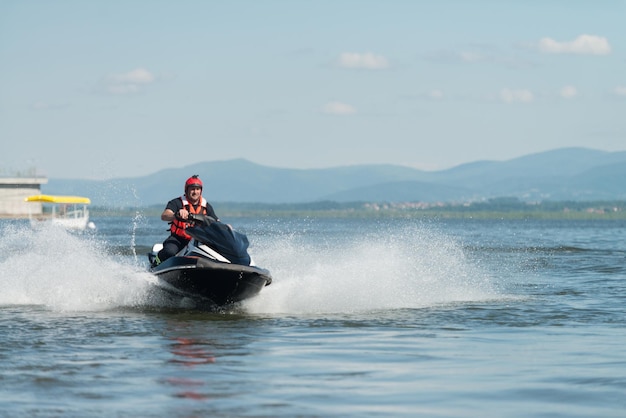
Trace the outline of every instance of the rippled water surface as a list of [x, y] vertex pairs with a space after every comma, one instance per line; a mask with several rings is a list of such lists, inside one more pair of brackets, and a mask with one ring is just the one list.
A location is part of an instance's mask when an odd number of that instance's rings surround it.
[[33, 232], [25, 222], [0, 221], [0, 417], [105, 417], [292, 416], [567, 417], [625, 417], [626, 397], [626, 223], [620, 221], [384, 220], [342, 219], [227, 219], [234, 227], [248, 234], [255, 263], [271, 270], [275, 281], [256, 298], [228, 312], [204, 312], [187, 303], [164, 297], [147, 271], [146, 251], [166, 236], [165, 224], [156, 219], [139, 216], [95, 218], [96, 231], [77, 235], [48, 227]]

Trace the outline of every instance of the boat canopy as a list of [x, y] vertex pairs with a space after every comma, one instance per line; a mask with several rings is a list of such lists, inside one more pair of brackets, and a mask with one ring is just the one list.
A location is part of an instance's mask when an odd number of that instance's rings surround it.
[[24, 198], [26, 202], [44, 202], [48, 203], [69, 204], [90, 204], [91, 202], [89, 198], [76, 196], [65, 196], [43, 195], [35, 195]]

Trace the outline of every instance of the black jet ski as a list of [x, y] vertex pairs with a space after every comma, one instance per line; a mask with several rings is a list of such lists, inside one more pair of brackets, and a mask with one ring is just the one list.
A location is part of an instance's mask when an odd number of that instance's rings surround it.
[[189, 214], [190, 225], [185, 231], [193, 238], [179, 253], [157, 265], [154, 262], [162, 244], [156, 244], [148, 255], [151, 266], [149, 271], [158, 277], [160, 287], [169, 292], [181, 296], [191, 298], [204, 304], [220, 307], [231, 305], [257, 295], [263, 288], [272, 283], [272, 278], [268, 270], [255, 266], [248, 252], [249, 241], [245, 234], [235, 231], [228, 225], [222, 223], [209, 216]]

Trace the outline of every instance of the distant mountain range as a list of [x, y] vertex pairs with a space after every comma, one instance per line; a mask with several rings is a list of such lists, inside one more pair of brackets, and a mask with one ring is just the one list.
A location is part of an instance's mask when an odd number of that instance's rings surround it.
[[302, 203], [319, 201], [358, 202], [460, 202], [502, 197], [516, 197], [523, 201], [594, 200], [626, 200], [626, 151], [610, 152], [581, 148], [565, 148], [525, 156], [505, 161], [481, 161], [460, 165], [450, 169], [438, 171], [425, 171], [396, 165], [362, 165], [320, 169], [291, 169], [267, 167], [242, 159], [198, 163], [175, 169], [165, 169], [146, 176], [108, 180], [51, 179], [41, 188], [44, 193], [89, 196], [95, 206], [134, 207], [164, 205], [171, 198], [182, 194], [184, 181], [192, 174], [199, 174], [204, 183], [204, 196], [212, 202], [283, 203]]

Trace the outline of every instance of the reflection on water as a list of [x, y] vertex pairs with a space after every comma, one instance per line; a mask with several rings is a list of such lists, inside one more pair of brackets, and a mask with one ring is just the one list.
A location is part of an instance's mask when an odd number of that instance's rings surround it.
[[[167, 376], [161, 379], [161, 382], [173, 389], [173, 397], [198, 401], [209, 399], [210, 389], [206, 387], [209, 379], [213, 374], [210, 369], [216, 360], [213, 350], [214, 345], [208, 339], [200, 337], [205, 332], [212, 327], [212, 318], [203, 316], [201, 322], [194, 321], [166, 319], [166, 339], [163, 346], [169, 353], [166, 363]], [[201, 329], [197, 329], [196, 324], [202, 324]]]
[[179, 363], [189, 367], [193, 367], [202, 364], [215, 363], [215, 358], [202, 347], [203, 342], [185, 338], [176, 338], [175, 337], [171, 352], [177, 357], [169, 361], [175, 363]]
[[[173, 356], [169, 361], [169, 363], [181, 365], [185, 368], [195, 368], [199, 366], [215, 363], [215, 358], [206, 348], [207, 343], [199, 340], [188, 338], [178, 337], [171, 339], [170, 350]], [[204, 389], [206, 385], [205, 380], [183, 376], [179, 377], [173, 376], [164, 379], [164, 382], [176, 389], [174, 396], [182, 398], [197, 400], [204, 400], [209, 398], [208, 394], [200, 392], [200, 389]]]
[[242, 388], [238, 385], [223, 385], [225, 378], [233, 377], [231, 368], [235, 367], [251, 354], [249, 343], [257, 341], [258, 336], [263, 333], [263, 327], [255, 318], [244, 315], [234, 314], [201, 312], [192, 310], [184, 312], [174, 311], [170, 314], [163, 313], [158, 316], [164, 315], [164, 334], [161, 342], [164, 364], [157, 383], [166, 387], [166, 392], [175, 398], [196, 401], [227, 399], [238, 394]]

